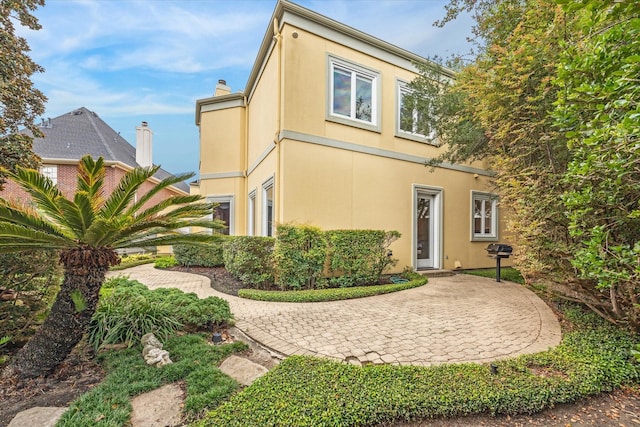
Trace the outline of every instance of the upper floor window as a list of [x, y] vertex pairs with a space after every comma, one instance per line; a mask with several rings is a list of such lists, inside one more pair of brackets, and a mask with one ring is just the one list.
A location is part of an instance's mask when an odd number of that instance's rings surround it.
[[54, 185], [57, 185], [57, 165], [42, 165], [40, 168], [40, 172], [43, 176], [48, 177], [52, 181]]
[[405, 82], [398, 81], [397, 86], [397, 95], [398, 105], [397, 103], [396, 135], [421, 141], [433, 141], [436, 135], [432, 125], [431, 127], [426, 119], [428, 118], [424, 116], [424, 112], [419, 109], [417, 100], [411, 96], [412, 92]]
[[497, 239], [498, 233], [497, 196], [493, 194], [477, 192], [472, 192], [472, 240], [492, 240]]
[[377, 129], [378, 124], [379, 100], [379, 85], [380, 73], [329, 56], [330, 69], [329, 114], [332, 119], [345, 120], [352, 124]]

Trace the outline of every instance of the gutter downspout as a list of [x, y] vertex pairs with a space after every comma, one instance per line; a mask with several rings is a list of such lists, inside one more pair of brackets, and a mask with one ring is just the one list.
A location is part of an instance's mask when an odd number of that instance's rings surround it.
[[[245, 208], [244, 211], [244, 235], [248, 236], [248, 223], [253, 221], [253, 218], [249, 219], [249, 213], [248, 209], [249, 205], [248, 167], [248, 141], [249, 137], [248, 133], [249, 129], [249, 115], [248, 100], [246, 94], [243, 97], [243, 105], [245, 110], [244, 129], [244, 139], [242, 142], [244, 151], [243, 162], [244, 174], [243, 184], [245, 202], [244, 203]], [[253, 227], [252, 234], [255, 235], [256, 224], [254, 222]], [[254, 217], [253, 212], [252, 215]]]
[[276, 129], [274, 137], [274, 143], [276, 147], [276, 167], [274, 185], [277, 190], [277, 203], [274, 204], [274, 218], [277, 218], [276, 224], [282, 222], [281, 213], [283, 189], [282, 191], [281, 162], [280, 136], [282, 125], [282, 65], [282, 36], [279, 29], [279, 22], [277, 18], [274, 18], [273, 25], [273, 39], [276, 44], [278, 57], [277, 60], [277, 82]]

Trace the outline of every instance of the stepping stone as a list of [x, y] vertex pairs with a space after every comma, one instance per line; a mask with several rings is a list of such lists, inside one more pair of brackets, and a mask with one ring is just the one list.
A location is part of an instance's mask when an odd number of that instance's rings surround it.
[[247, 386], [251, 385], [255, 380], [268, 372], [266, 368], [245, 358], [232, 355], [223, 361], [219, 368], [224, 373], [237, 381], [241, 384]]
[[181, 408], [183, 401], [183, 390], [176, 384], [169, 384], [152, 391], [138, 395], [131, 400], [132, 409], [131, 422], [132, 427], [160, 427], [177, 426], [181, 425]]
[[63, 414], [69, 408], [65, 407], [34, 407], [21, 412], [16, 415], [9, 424], [8, 427], [54, 427]]

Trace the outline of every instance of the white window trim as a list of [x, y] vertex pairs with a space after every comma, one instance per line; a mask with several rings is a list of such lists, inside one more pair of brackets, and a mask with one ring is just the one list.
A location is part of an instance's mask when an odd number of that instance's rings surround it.
[[247, 217], [247, 236], [255, 236], [255, 231], [256, 226], [255, 222], [256, 200], [256, 196], [257, 190], [255, 189], [248, 194]]
[[[267, 211], [267, 194], [266, 194], [269, 189], [273, 189], [273, 202], [275, 202], [275, 194], [274, 178], [273, 176], [263, 182], [262, 187], [262, 196], [261, 229], [261, 236], [268, 236], [267, 228], [268, 224]], [[275, 208], [275, 203], [272, 206], [272, 237], [275, 236], [274, 218]]]
[[[470, 222], [471, 226], [470, 231], [472, 241], [497, 241], [499, 237], [498, 234], [498, 195], [486, 192], [472, 191], [471, 194], [471, 203]], [[474, 224], [475, 202], [477, 200], [481, 200], [490, 201], [491, 205], [491, 233], [487, 234], [483, 233], [474, 233]]]
[[[407, 82], [397, 79], [396, 80], [396, 105], [395, 109], [396, 117], [395, 135], [398, 137], [424, 143], [427, 143], [433, 145], [439, 145], [437, 142], [435, 130], [432, 131], [430, 135], [426, 135], [419, 133], [416, 131], [412, 132], [408, 132], [401, 129], [401, 112], [402, 98], [403, 94], [410, 94], [411, 90], [408, 86]], [[417, 114], [416, 110], [413, 114]]]
[[[205, 201], [212, 203], [229, 203], [230, 208], [229, 217], [229, 235], [235, 235], [235, 195], [216, 195], [214, 196], [207, 196]], [[208, 230], [211, 232], [213, 230]]]
[[[327, 98], [326, 120], [374, 131], [381, 132], [381, 72], [371, 69], [332, 55], [328, 55]], [[333, 71], [336, 66], [340, 68], [371, 79], [372, 81], [372, 105], [371, 122], [366, 121], [333, 113], [334, 81], [334, 75]]]
[[54, 185], [57, 185], [58, 181], [58, 167], [57, 165], [49, 164], [42, 164], [40, 167], [40, 172], [42, 175], [50, 178]]

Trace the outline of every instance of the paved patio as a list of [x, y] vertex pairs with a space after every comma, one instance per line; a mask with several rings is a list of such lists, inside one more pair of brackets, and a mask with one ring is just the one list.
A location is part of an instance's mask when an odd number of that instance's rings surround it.
[[356, 364], [381, 363], [408, 365], [429, 365], [453, 362], [486, 362], [518, 355], [539, 352], [560, 344], [561, 334], [559, 323], [550, 308], [533, 293], [520, 285], [467, 275], [433, 278], [424, 286], [395, 293], [351, 300], [321, 303], [277, 303], [248, 300], [218, 292], [210, 287], [210, 280], [203, 276], [187, 273], [158, 270], [147, 264], [108, 275], [127, 275], [151, 288], [172, 287], [195, 293], [200, 297], [216, 296], [227, 300], [236, 319], [236, 326], [253, 339], [269, 349], [286, 356], [295, 354], [319, 356], [348, 361]]

